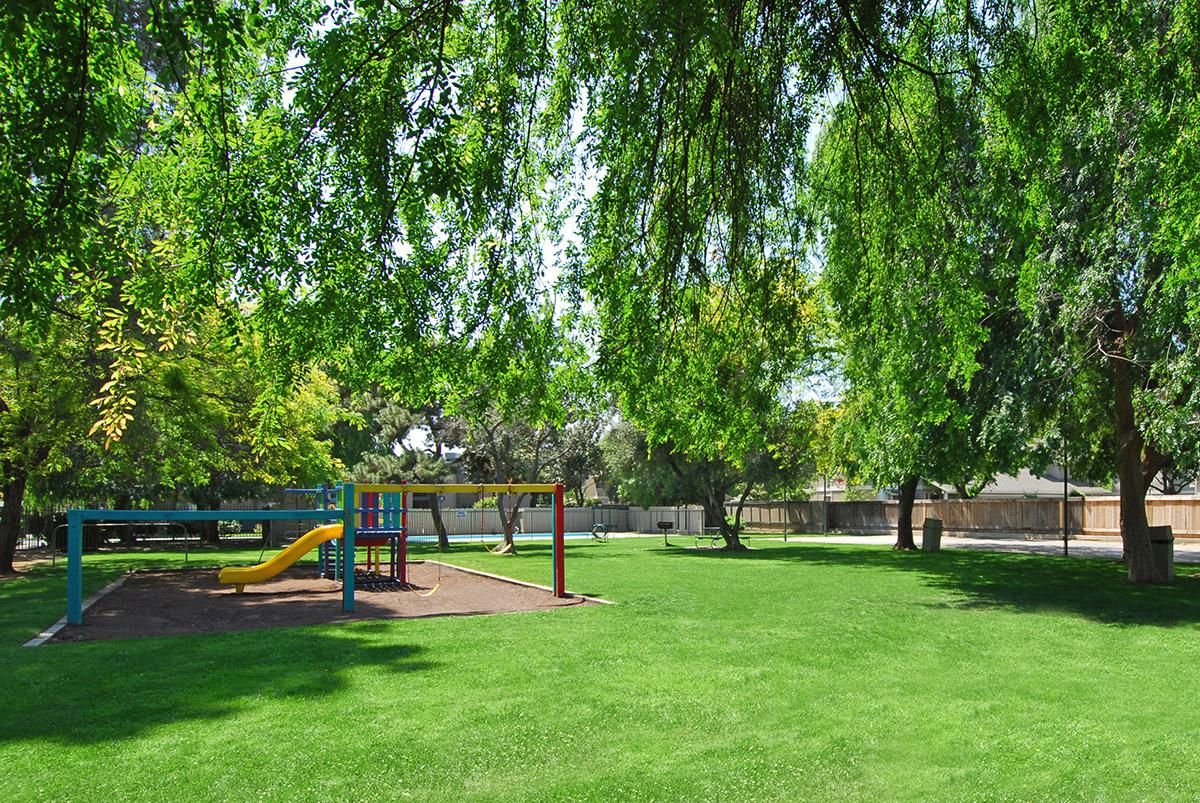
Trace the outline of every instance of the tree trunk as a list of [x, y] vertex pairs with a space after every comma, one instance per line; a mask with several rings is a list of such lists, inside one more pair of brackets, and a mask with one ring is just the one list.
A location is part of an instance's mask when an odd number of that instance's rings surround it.
[[[200, 521], [200, 534], [202, 543], [216, 546], [220, 544], [219, 533], [219, 521]], [[221, 510], [221, 504], [220, 499], [213, 500], [209, 499], [202, 502], [197, 505], [198, 509], [203, 510]]]
[[739, 534], [729, 523], [725, 517], [724, 504], [724, 495], [709, 492], [705, 497], [703, 505], [707, 520], [709, 519], [717, 521], [725, 545], [723, 549], [730, 551], [741, 551], [747, 548], [741, 541]]
[[[131, 547], [135, 544], [139, 529], [137, 524], [130, 522], [120, 530], [122, 547]], [[132, 508], [132, 496], [127, 493], [122, 493], [113, 498], [113, 510], [128, 510]]]
[[900, 488], [897, 540], [893, 548], [897, 550], [916, 550], [913, 532], [913, 510], [916, 490], [919, 480], [918, 476], [909, 476], [902, 481]]
[[430, 510], [437, 537], [438, 550], [444, 552], [450, 550], [450, 544], [444, 522], [441, 515], [439, 495], [434, 492], [431, 496]]
[[1117, 441], [1117, 473], [1120, 484], [1120, 525], [1124, 555], [1128, 569], [1128, 579], [1135, 583], [1167, 583], [1165, 567], [1156, 566], [1153, 557], [1145, 499], [1147, 487], [1143, 462], [1145, 442], [1137, 427], [1132, 398], [1133, 387], [1129, 364], [1123, 360], [1115, 359], [1110, 362], [1113, 371], [1114, 405]]
[[497, 509], [504, 536], [502, 544], [497, 551], [512, 554], [517, 553], [513, 537], [514, 533], [514, 526], [521, 507], [523, 495], [519, 494], [514, 495], [514, 500], [511, 510], [506, 510], [506, 502], [508, 494], [501, 493], [497, 495]]
[[748, 483], [738, 501], [735, 510], [735, 519], [732, 528], [738, 538], [740, 543], [740, 536], [742, 524], [742, 518], [744, 505], [749, 495], [753, 488], [753, 483]]
[[27, 478], [27, 473], [11, 465], [4, 466], [5, 471], [3, 489], [4, 503], [0, 518], [0, 575], [15, 574], [14, 562], [16, 546], [21, 534], [20, 529]]

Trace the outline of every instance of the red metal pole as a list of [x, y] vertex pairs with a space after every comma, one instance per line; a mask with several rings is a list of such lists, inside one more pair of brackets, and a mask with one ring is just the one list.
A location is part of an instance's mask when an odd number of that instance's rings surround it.
[[561, 598], [566, 596], [565, 585], [565, 496], [563, 484], [559, 483], [554, 486], [554, 528], [553, 541], [554, 563], [554, 595]]
[[[401, 531], [399, 541], [399, 579], [402, 584], [407, 584], [407, 562], [406, 558], [407, 548], [408, 496], [408, 492], [401, 492]], [[405, 480], [400, 484], [406, 484]]]

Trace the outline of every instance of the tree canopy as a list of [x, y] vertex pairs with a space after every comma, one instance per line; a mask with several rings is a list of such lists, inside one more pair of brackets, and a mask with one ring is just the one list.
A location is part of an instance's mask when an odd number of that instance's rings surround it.
[[[1122, 522], [1133, 580], [1152, 580], [1143, 492], [1160, 468], [1187, 471], [1197, 465], [1200, 159], [1196, 4], [1135, 0], [1115, 16], [1106, 5], [1072, 0], [965, 3], [722, 0], [707, 3], [550, 0], [307, 0], [279, 5], [253, 0], [40, 0], [0, 10], [0, 194], [8, 211], [0, 226], [0, 315], [15, 387], [20, 343], [79, 341], [77, 351], [92, 369], [63, 404], [91, 409], [109, 449], [154, 417], [148, 390], [189, 358], [213, 320], [243, 322], [256, 350], [254, 449], [270, 444], [283, 410], [313, 370], [351, 394], [376, 389], [408, 410], [433, 405], [476, 424], [491, 417], [562, 431], [575, 423], [574, 400], [609, 393], [648, 441], [690, 461], [724, 461], [741, 470], [769, 451], [773, 430], [818, 393], [806, 380], [835, 334], [842, 438], [863, 474], [908, 488], [918, 475], [966, 484], [1059, 450], [1093, 471], [1106, 460], [1122, 482]], [[16, 433], [35, 408], [5, 388], [0, 431]]]
[[1056, 3], [1038, 27], [1027, 30], [997, 74], [993, 136], [1023, 178], [1019, 185], [1031, 242], [1021, 266], [1018, 295], [1044, 345], [1054, 349], [1053, 377], [1070, 415], [1088, 423], [1079, 439], [1106, 444], [1110, 468], [1120, 482], [1122, 527], [1131, 580], [1163, 581], [1165, 569], [1152, 561], [1144, 498], [1151, 479], [1170, 464], [1194, 465], [1199, 445], [1194, 424], [1200, 409], [1197, 381], [1200, 333], [1196, 326], [1195, 255], [1181, 251], [1200, 231], [1194, 169], [1200, 158], [1195, 132], [1198, 104], [1196, 9], [1187, 3], [1135, 2], [1117, 17], [1089, 4]]
[[[1031, 352], [1027, 322], [1015, 300], [1020, 247], [1004, 214], [1012, 214], [1001, 196], [1004, 176], [984, 146], [984, 102], [978, 88], [950, 60], [933, 79], [901, 63], [882, 85], [873, 78], [847, 87], [824, 129], [815, 160], [814, 201], [823, 214], [825, 233], [823, 282], [833, 308], [845, 395], [839, 442], [848, 445], [842, 462], [871, 484], [899, 488], [901, 508], [897, 547], [912, 549], [911, 507], [920, 477], [965, 488], [983, 486], [999, 472], [1010, 472], [1027, 459], [1036, 438], [1036, 351]], [[923, 38], [937, 35], [942, 17], [935, 16], [916, 26], [910, 48], [921, 49]]]

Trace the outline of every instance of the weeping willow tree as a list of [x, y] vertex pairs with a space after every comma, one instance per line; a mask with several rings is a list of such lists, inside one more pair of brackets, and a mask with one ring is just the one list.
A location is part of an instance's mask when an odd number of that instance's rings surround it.
[[[839, 361], [845, 389], [838, 441], [846, 445], [843, 463], [869, 483], [898, 489], [900, 503], [896, 549], [913, 549], [912, 510], [919, 479], [949, 483], [965, 494], [1029, 460], [1042, 409], [1035, 391], [1039, 361], [1026, 320], [1015, 300], [1022, 245], [1013, 206], [1000, 196], [1007, 177], [984, 150], [984, 101], [977, 63], [964, 62], [958, 52], [940, 53], [937, 48], [958, 25], [948, 12], [914, 19], [904, 61], [895, 65], [884, 80], [872, 72], [847, 83], [824, 128], [817, 153], [813, 198], [823, 217], [824, 282], [837, 322]], [[923, 59], [927, 70], [910, 67]]]
[[[491, 332], [523, 332], [544, 295], [542, 243], [555, 220], [556, 194], [548, 180], [560, 146], [545, 100], [552, 59], [549, 3], [288, 3], [169, 0], [72, 0], [62, 3], [8, 4], [0, 14], [0, 81], [6, 104], [0, 119], [0, 189], [8, 212], [0, 230], [0, 325], [31, 337], [72, 326], [96, 331], [93, 349], [106, 367], [69, 407], [97, 419], [94, 433], [111, 445], [140, 413], [138, 389], [154, 354], [170, 354], [194, 339], [206, 314], [215, 309], [262, 341], [264, 362], [277, 381], [252, 408], [257, 447], [265, 450], [286, 434], [278, 400], [318, 362], [351, 388], [373, 384], [419, 404], [457, 376]], [[6, 485], [29, 466], [9, 468], [20, 444], [3, 442]], [[0, 415], [10, 418], [23, 408], [0, 398]], [[22, 432], [24, 423], [5, 419], [0, 431]], [[19, 518], [19, 503], [5, 509]]]
[[[689, 462], [726, 461], [743, 470], [772, 447], [769, 437], [790, 401], [791, 382], [814, 356], [812, 273], [806, 258], [809, 230], [800, 199], [806, 175], [805, 143], [817, 100], [830, 84], [828, 43], [835, 38], [827, 8], [819, 4], [709, 3], [565, 4], [573, 21], [564, 38], [569, 73], [560, 80], [577, 83], [576, 107], [582, 120], [581, 160], [595, 187], [581, 219], [582, 245], [574, 258], [572, 278], [596, 307], [600, 323], [598, 370], [617, 396], [624, 415], [646, 434], [650, 447], [663, 446]], [[724, 487], [702, 493], [709, 520], [720, 525], [728, 548], [741, 548], [736, 532], [724, 522]]]

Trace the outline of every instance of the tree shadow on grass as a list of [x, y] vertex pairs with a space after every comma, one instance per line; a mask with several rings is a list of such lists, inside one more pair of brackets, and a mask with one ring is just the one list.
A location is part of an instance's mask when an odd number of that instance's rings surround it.
[[919, 575], [926, 586], [960, 596], [962, 601], [937, 601], [928, 604], [944, 608], [998, 608], [1019, 611], [1061, 611], [1106, 624], [1174, 626], [1200, 623], [1200, 578], [1192, 567], [1181, 567], [1173, 586], [1134, 585], [1127, 581], [1124, 564], [1111, 559], [987, 552], [976, 550], [945, 550], [938, 553], [899, 552], [886, 547], [803, 543], [791, 545], [774, 545], [737, 553], [718, 550], [658, 549], [658, 553], [680, 559], [724, 561], [781, 561], [842, 567], [870, 572], [910, 572]]
[[161, 726], [187, 721], [213, 721], [272, 700], [296, 699], [318, 706], [342, 693], [349, 683], [348, 675], [365, 668], [374, 673], [404, 675], [434, 668], [438, 664], [422, 657], [422, 647], [389, 641], [395, 630], [381, 621], [310, 628], [289, 628], [198, 637], [173, 637], [49, 646], [25, 652], [7, 667], [6, 725], [0, 732], [0, 743], [34, 740], [70, 745], [85, 745], [131, 738]]

